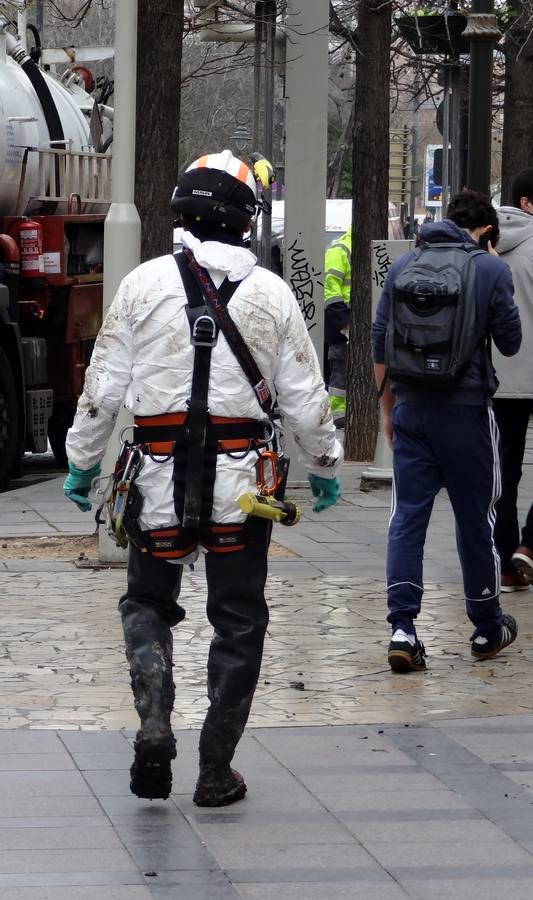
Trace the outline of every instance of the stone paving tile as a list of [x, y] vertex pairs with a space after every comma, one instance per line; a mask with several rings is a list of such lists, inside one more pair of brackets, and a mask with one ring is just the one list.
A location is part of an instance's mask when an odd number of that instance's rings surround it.
[[122, 848], [122, 845], [112, 826], [103, 819], [101, 825], [79, 826], [70, 824], [67, 826], [49, 825], [38, 827], [16, 827], [12, 823], [4, 824], [7, 820], [0, 819], [0, 871], [2, 871], [2, 858], [8, 850], [86, 850]]
[[407, 821], [401, 816], [395, 821], [388, 820], [380, 822], [355, 821], [349, 826], [351, 831], [365, 847], [370, 848], [380, 843], [394, 844], [399, 843], [431, 843], [437, 845], [460, 842], [464, 843], [489, 841], [498, 842], [501, 835], [500, 829], [487, 819], [470, 817], [463, 820], [454, 820], [447, 817], [433, 821], [427, 819]]
[[513, 900], [531, 900], [531, 880], [526, 877], [507, 877], [501, 873], [490, 872], [489, 877], [482, 877], [479, 870], [468, 878], [439, 876], [419, 877], [414, 873], [409, 877], [402, 877], [401, 882], [407, 893], [414, 900], [458, 900], [458, 898], [468, 898], [468, 900], [499, 900], [503, 897], [507, 897]]
[[[304, 824], [301, 829], [295, 829], [291, 840], [284, 843], [250, 845], [249, 843], [211, 842], [210, 847], [220, 866], [226, 871], [239, 870], [238, 878], [231, 876], [232, 881], [249, 881], [256, 880], [246, 876], [246, 870], [253, 874], [254, 870], [270, 871], [272, 879], [277, 881], [324, 880], [332, 876], [327, 873], [337, 873], [356, 870], [362, 878], [369, 875], [368, 870], [376, 870], [376, 863], [357, 841], [339, 844], [323, 841], [319, 843], [299, 843], [300, 833], [306, 829]], [[279, 874], [291, 870], [292, 879]], [[322, 870], [322, 877], [316, 875], [318, 870]]]
[[7, 537], [37, 536], [55, 534], [57, 533], [57, 529], [42, 519], [34, 523], [22, 524], [12, 524], [6, 523], [0, 526], [0, 538]]
[[59, 798], [66, 797], [70, 798], [77, 797], [83, 798], [90, 797], [90, 791], [85, 781], [78, 772], [64, 771], [48, 771], [14, 772], [0, 772], [0, 796], [4, 799], [11, 797], [24, 798], [54, 797]]
[[94, 900], [99, 900], [101, 886], [139, 885], [144, 882], [143, 876], [134, 868], [124, 871], [94, 871], [82, 869], [78, 871], [27, 871], [4, 874], [0, 873], [0, 889], [3, 893], [4, 888], [27, 887], [51, 888], [56, 887], [71, 886], [75, 889], [80, 886], [91, 886], [94, 894]]
[[91, 796], [81, 797], [77, 795], [73, 796], [63, 796], [57, 797], [49, 795], [27, 797], [15, 795], [7, 797], [0, 796], [0, 823], [3, 819], [20, 817], [39, 820], [50, 816], [69, 817], [87, 817], [101, 814], [102, 810], [97, 799]]
[[[225, 873], [218, 871], [181, 871], [171, 870], [157, 872], [157, 879], [149, 879], [151, 894], [156, 900], [199, 900], [235, 900], [240, 896], [230, 882]], [[278, 895], [278, 900], [283, 899]]]
[[66, 887], [60, 887], [56, 885], [52, 887], [45, 887], [41, 884], [37, 887], [21, 887], [3, 888], [1, 894], [2, 900], [152, 900], [153, 895], [148, 888], [140, 885], [108, 886], [99, 884], [96, 895], [95, 886], [85, 887], [73, 885]]
[[239, 895], [244, 900], [326, 900], [382, 900], [405, 900], [407, 893], [391, 879], [381, 882], [375, 883], [359, 878], [355, 880], [349, 880], [342, 882], [302, 882], [263, 884], [237, 884]]
[[404, 869], [416, 867], [417, 870], [432, 869], [451, 875], [453, 868], [459, 875], [464, 868], [464, 874], [474, 874], [475, 868], [481, 875], [480, 866], [485, 878], [489, 875], [491, 867], [496, 864], [501, 875], [512, 876], [522, 874], [533, 878], [533, 857], [524, 849], [505, 836], [500, 834], [497, 839], [490, 839], [479, 841], [440, 841], [434, 844], [430, 842], [399, 842], [385, 843], [373, 841], [365, 841], [364, 846], [379, 864], [398, 878]]
[[128, 853], [121, 846], [111, 849], [96, 849], [85, 848], [80, 850], [68, 849], [56, 849], [4, 850], [0, 856], [0, 875], [38, 873], [59, 873], [72, 874], [84, 872], [91, 873], [125, 873], [129, 871], [136, 872], [136, 867]]
[[15, 509], [10, 510], [2, 507], [0, 514], [0, 530], [5, 531], [7, 526], [28, 525], [37, 522], [42, 523], [43, 519], [41, 515], [35, 511]]
[[71, 770], [75, 768], [73, 760], [66, 754], [62, 755], [58, 753], [47, 754], [46, 753], [33, 755], [25, 752], [25, 754], [0, 754], [0, 772], [27, 771], [58, 771]]

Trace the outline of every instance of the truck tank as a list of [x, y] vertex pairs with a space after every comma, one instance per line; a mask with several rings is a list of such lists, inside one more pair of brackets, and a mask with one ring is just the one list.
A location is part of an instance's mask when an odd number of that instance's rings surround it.
[[[50, 149], [50, 135], [41, 104], [29, 79], [17, 63], [9, 59], [0, 62], [0, 215], [28, 214], [37, 210], [39, 203], [30, 199], [39, 195], [39, 165], [38, 154], [29, 152], [26, 156], [26, 168], [22, 192], [19, 193], [26, 147]], [[43, 73], [59, 115], [67, 143], [54, 144], [56, 149], [86, 150], [89, 143], [89, 126], [82, 112], [66, 90], [55, 80]]]
[[[73, 172], [73, 165], [82, 165], [76, 157], [71, 158], [67, 172], [65, 160], [46, 156], [46, 151], [93, 152], [88, 116], [93, 105], [93, 99], [77, 84], [75, 90], [68, 89], [56, 78], [36, 67], [18, 42], [9, 33], [0, 36], [0, 215], [27, 215], [40, 212], [43, 205], [43, 196], [50, 194], [50, 182], [55, 186], [54, 174], [59, 181], [59, 166], [61, 166], [61, 190], [55, 193], [65, 193], [64, 179], [70, 180], [75, 191], [80, 182], [80, 172]], [[109, 178], [109, 169], [106, 165], [97, 174], [99, 195], [108, 193], [101, 181]], [[87, 213], [101, 211], [89, 202], [85, 202], [83, 211]], [[65, 204], [58, 203], [53, 212], [60, 214], [66, 212]], [[86, 171], [84, 177], [95, 179], [95, 173]], [[90, 202], [92, 184], [86, 193]]]
[[[22, 44], [6, 30], [9, 23], [0, 16], [0, 491], [5, 488], [10, 477], [20, 474], [23, 451], [46, 452], [48, 440], [58, 463], [65, 464], [64, 438], [71, 421], [102, 315], [103, 247], [104, 220], [110, 203], [112, 154], [98, 150], [111, 147], [113, 110], [98, 104], [99, 116], [94, 109], [95, 100], [82, 87], [75, 70], [69, 70], [59, 79], [39, 69]], [[34, 233], [38, 262], [29, 273], [22, 263], [21, 224]], [[92, 113], [94, 117], [94, 143], [89, 122]]]

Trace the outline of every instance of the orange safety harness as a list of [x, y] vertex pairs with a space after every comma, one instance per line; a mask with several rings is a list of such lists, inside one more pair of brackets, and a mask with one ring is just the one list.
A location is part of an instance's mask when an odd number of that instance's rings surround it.
[[[188, 251], [175, 256], [188, 298], [187, 313], [191, 330], [191, 341], [195, 349], [191, 397], [188, 411], [152, 416], [136, 416], [132, 441], [124, 441], [116, 464], [110, 503], [106, 506], [109, 529], [118, 544], [125, 547], [129, 540], [140, 549], [158, 558], [181, 559], [194, 552], [199, 544], [212, 552], [235, 552], [245, 547], [247, 522], [222, 525], [211, 522], [213, 494], [217, 456], [222, 453], [239, 458], [253, 451], [257, 453], [256, 473], [259, 493], [282, 497], [287, 477], [289, 460], [278, 453], [274, 410], [269, 389], [226, 307], [239, 283], [225, 281], [218, 292], [207, 273]], [[253, 387], [257, 398], [268, 419], [232, 418], [209, 415], [207, 404], [211, 352], [216, 343], [219, 328], [222, 332]], [[142, 507], [142, 497], [134, 482], [147, 454], [157, 463], [173, 458], [174, 505], [180, 525], [162, 529], [142, 530], [138, 522]], [[99, 509], [96, 520], [101, 522]]]

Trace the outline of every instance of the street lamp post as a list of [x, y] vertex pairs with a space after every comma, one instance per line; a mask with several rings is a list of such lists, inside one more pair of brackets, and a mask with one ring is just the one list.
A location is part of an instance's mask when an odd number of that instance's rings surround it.
[[493, 47], [500, 36], [494, 11], [494, 0], [472, 0], [472, 10], [463, 36], [471, 41], [468, 141], [467, 183], [469, 188], [489, 195], [490, 187], [492, 92]]

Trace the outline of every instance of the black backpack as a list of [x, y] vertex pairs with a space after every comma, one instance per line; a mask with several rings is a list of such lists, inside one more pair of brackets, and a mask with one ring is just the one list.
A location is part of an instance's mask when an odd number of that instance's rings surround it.
[[480, 333], [476, 312], [476, 290], [474, 256], [485, 251], [472, 244], [434, 243], [422, 245], [396, 278], [392, 287], [389, 320], [386, 339], [386, 362], [389, 381], [412, 383], [422, 386], [450, 386], [460, 378], [476, 350], [485, 339], [482, 328]]

